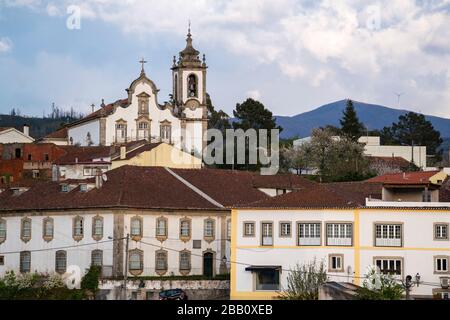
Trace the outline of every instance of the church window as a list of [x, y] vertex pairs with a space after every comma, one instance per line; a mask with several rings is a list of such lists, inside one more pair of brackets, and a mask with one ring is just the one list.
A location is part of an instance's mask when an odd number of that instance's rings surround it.
[[188, 76], [188, 97], [198, 97], [198, 88], [197, 79], [196, 75], [192, 74]]
[[171, 125], [169, 124], [163, 124], [162, 126], [161, 124], [160, 134], [161, 140], [164, 142], [170, 143], [171, 141]]
[[62, 274], [66, 272], [67, 266], [67, 255], [66, 251], [60, 250], [61, 251], [57, 251], [55, 255], [55, 271], [60, 274]]

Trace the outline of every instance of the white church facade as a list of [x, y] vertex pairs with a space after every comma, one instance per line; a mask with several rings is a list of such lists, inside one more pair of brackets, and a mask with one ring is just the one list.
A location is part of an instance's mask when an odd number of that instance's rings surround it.
[[172, 70], [172, 94], [169, 101], [161, 105], [158, 101], [158, 90], [154, 82], [145, 74], [144, 65], [146, 61], [142, 60], [142, 68], [140, 76], [132, 82], [127, 90], [128, 96], [127, 98], [108, 105], [102, 104], [100, 109], [80, 120], [68, 126], [68, 143], [72, 145], [88, 146], [97, 145], [107, 146], [118, 145], [132, 141], [145, 140], [152, 142], [164, 142], [169, 143], [182, 150], [200, 157], [205, 144], [203, 137], [207, 127], [206, 86], [206, 74], [207, 68], [204, 55], [201, 61], [199, 57], [199, 52], [192, 46], [192, 37], [189, 29], [186, 48], [180, 52], [178, 61], [174, 55]]

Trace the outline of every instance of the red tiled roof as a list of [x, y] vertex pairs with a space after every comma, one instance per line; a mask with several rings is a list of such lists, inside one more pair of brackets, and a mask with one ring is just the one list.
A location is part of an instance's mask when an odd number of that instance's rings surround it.
[[122, 99], [115, 102], [102, 107], [94, 112], [79, 120], [69, 124], [68, 127], [69, 127], [80, 124], [86, 122], [88, 122], [101, 117], [104, 115], [106, 116], [112, 114], [115, 105], [124, 106], [128, 104], [128, 99]]
[[[179, 180], [163, 167], [144, 167], [124, 166], [117, 169], [107, 172], [107, 180], [100, 189], [94, 189], [84, 193], [80, 192], [79, 187], [67, 193], [61, 192], [61, 184], [69, 182], [45, 182], [36, 187], [32, 187], [26, 192], [18, 196], [13, 196], [10, 190], [0, 193], [0, 211], [19, 210], [45, 210], [99, 208], [111, 208], [118, 207], [148, 209], [183, 209], [222, 210], [224, 209], [212, 203]], [[183, 170], [172, 170], [211, 198], [225, 206], [230, 206], [241, 203], [258, 201], [269, 197], [252, 186], [252, 174], [243, 172], [236, 172], [221, 170], [201, 169]], [[75, 184], [86, 181], [70, 181]]]
[[[91, 163], [94, 159], [109, 158], [110, 156], [111, 148], [107, 146], [94, 146], [90, 147], [68, 146], [59, 146], [67, 153], [55, 161], [54, 163], [60, 165], [65, 165], [79, 163]], [[101, 162], [108, 163], [109, 161], [105, 159], [106, 160]]]
[[254, 187], [258, 188], [281, 189], [301, 189], [310, 187], [316, 184], [315, 183], [303, 177], [297, 175], [289, 174], [281, 174], [277, 175], [254, 175], [253, 179], [253, 183]]
[[66, 139], [68, 136], [68, 131], [67, 127], [65, 127], [63, 128], [51, 133], [44, 138], [53, 139]]
[[409, 167], [410, 164], [411, 163], [402, 157], [383, 157], [371, 156], [367, 158], [369, 159], [370, 163], [376, 164], [377, 163], [382, 163], [391, 166], [396, 166], [401, 168], [405, 168]]
[[345, 194], [347, 198], [352, 198], [356, 202], [364, 204], [366, 198], [382, 199], [382, 183], [369, 183], [365, 181], [358, 181], [356, 182], [345, 182], [327, 183], [326, 186], [344, 195]]
[[355, 197], [351, 197], [332, 188], [317, 183], [316, 185], [308, 189], [296, 191], [260, 201], [239, 206], [243, 208], [352, 208], [365, 206], [365, 204], [358, 201]]
[[376, 182], [386, 184], [391, 184], [414, 185], [422, 185], [430, 183], [429, 179], [440, 171], [423, 171], [419, 172], [409, 172], [392, 174], [388, 174], [372, 178], [365, 181], [371, 183]]

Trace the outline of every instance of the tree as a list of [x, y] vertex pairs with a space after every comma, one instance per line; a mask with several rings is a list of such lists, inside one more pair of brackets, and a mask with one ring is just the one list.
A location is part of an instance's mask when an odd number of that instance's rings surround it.
[[356, 298], [359, 300], [399, 300], [402, 298], [404, 290], [402, 285], [397, 282], [391, 275], [380, 274], [376, 267], [371, 267], [366, 274], [365, 277], [366, 278], [363, 283], [363, 287], [358, 290]]
[[286, 172], [288, 172], [292, 169], [296, 170], [297, 175], [302, 175], [303, 171], [309, 168], [312, 163], [311, 158], [312, 160], [312, 149], [310, 144], [308, 144], [304, 147], [295, 147], [291, 146], [282, 148], [280, 153], [281, 161], [281, 169]]
[[216, 111], [209, 94], [207, 92], [206, 97], [206, 102], [208, 113], [208, 129], [216, 129], [220, 130], [224, 133], [226, 129], [232, 128], [229, 122], [229, 115], [222, 110]]
[[343, 113], [343, 117], [340, 121], [342, 134], [353, 141], [357, 141], [362, 135], [364, 131], [364, 125], [360, 122], [354, 107], [352, 100], [348, 99], [347, 102], [346, 108]]
[[249, 98], [241, 104], [236, 104], [236, 108], [233, 112], [234, 116], [237, 121], [232, 124], [235, 129], [244, 129], [242, 130], [254, 129], [258, 130], [261, 129], [265, 129], [269, 130], [274, 129], [278, 129], [282, 130], [282, 128], [276, 125], [276, 120], [273, 116], [272, 112], [265, 108], [265, 107], [262, 103], [251, 98]]
[[281, 294], [281, 299], [288, 300], [318, 300], [319, 288], [327, 281], [327, 277], [325, 267], [323, 261], [318, 265], [315, 260], [311, 262], [303, 265], [297, 264], [295, 268], [288, 273], [287, 280], [287, 287]]
[[393, 123], [391, 129], [393, 139], [396, 143], [404, 145], [410, 145], [412, 148], [419, 145], [427, 147], [427, 155], [433, 155], [436, 161], [440, 161], [442, 158], [442, 152], [438, 150], [443, 141], [439, 131], [435, 130], [430, 121], [427, 121], [424, 115], [411, 112], [400, 116], [397, 123]]

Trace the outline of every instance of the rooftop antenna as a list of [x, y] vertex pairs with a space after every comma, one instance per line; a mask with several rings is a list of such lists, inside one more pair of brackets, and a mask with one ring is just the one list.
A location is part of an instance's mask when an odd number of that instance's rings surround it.
[[394, 92], [394, 93], [397, 97], [397, 101], [398, 103], [397, 107], [399, 108], [400, 106], [400, 102], [401, 96], [402, 96], [406, 93], [398, 93]]

